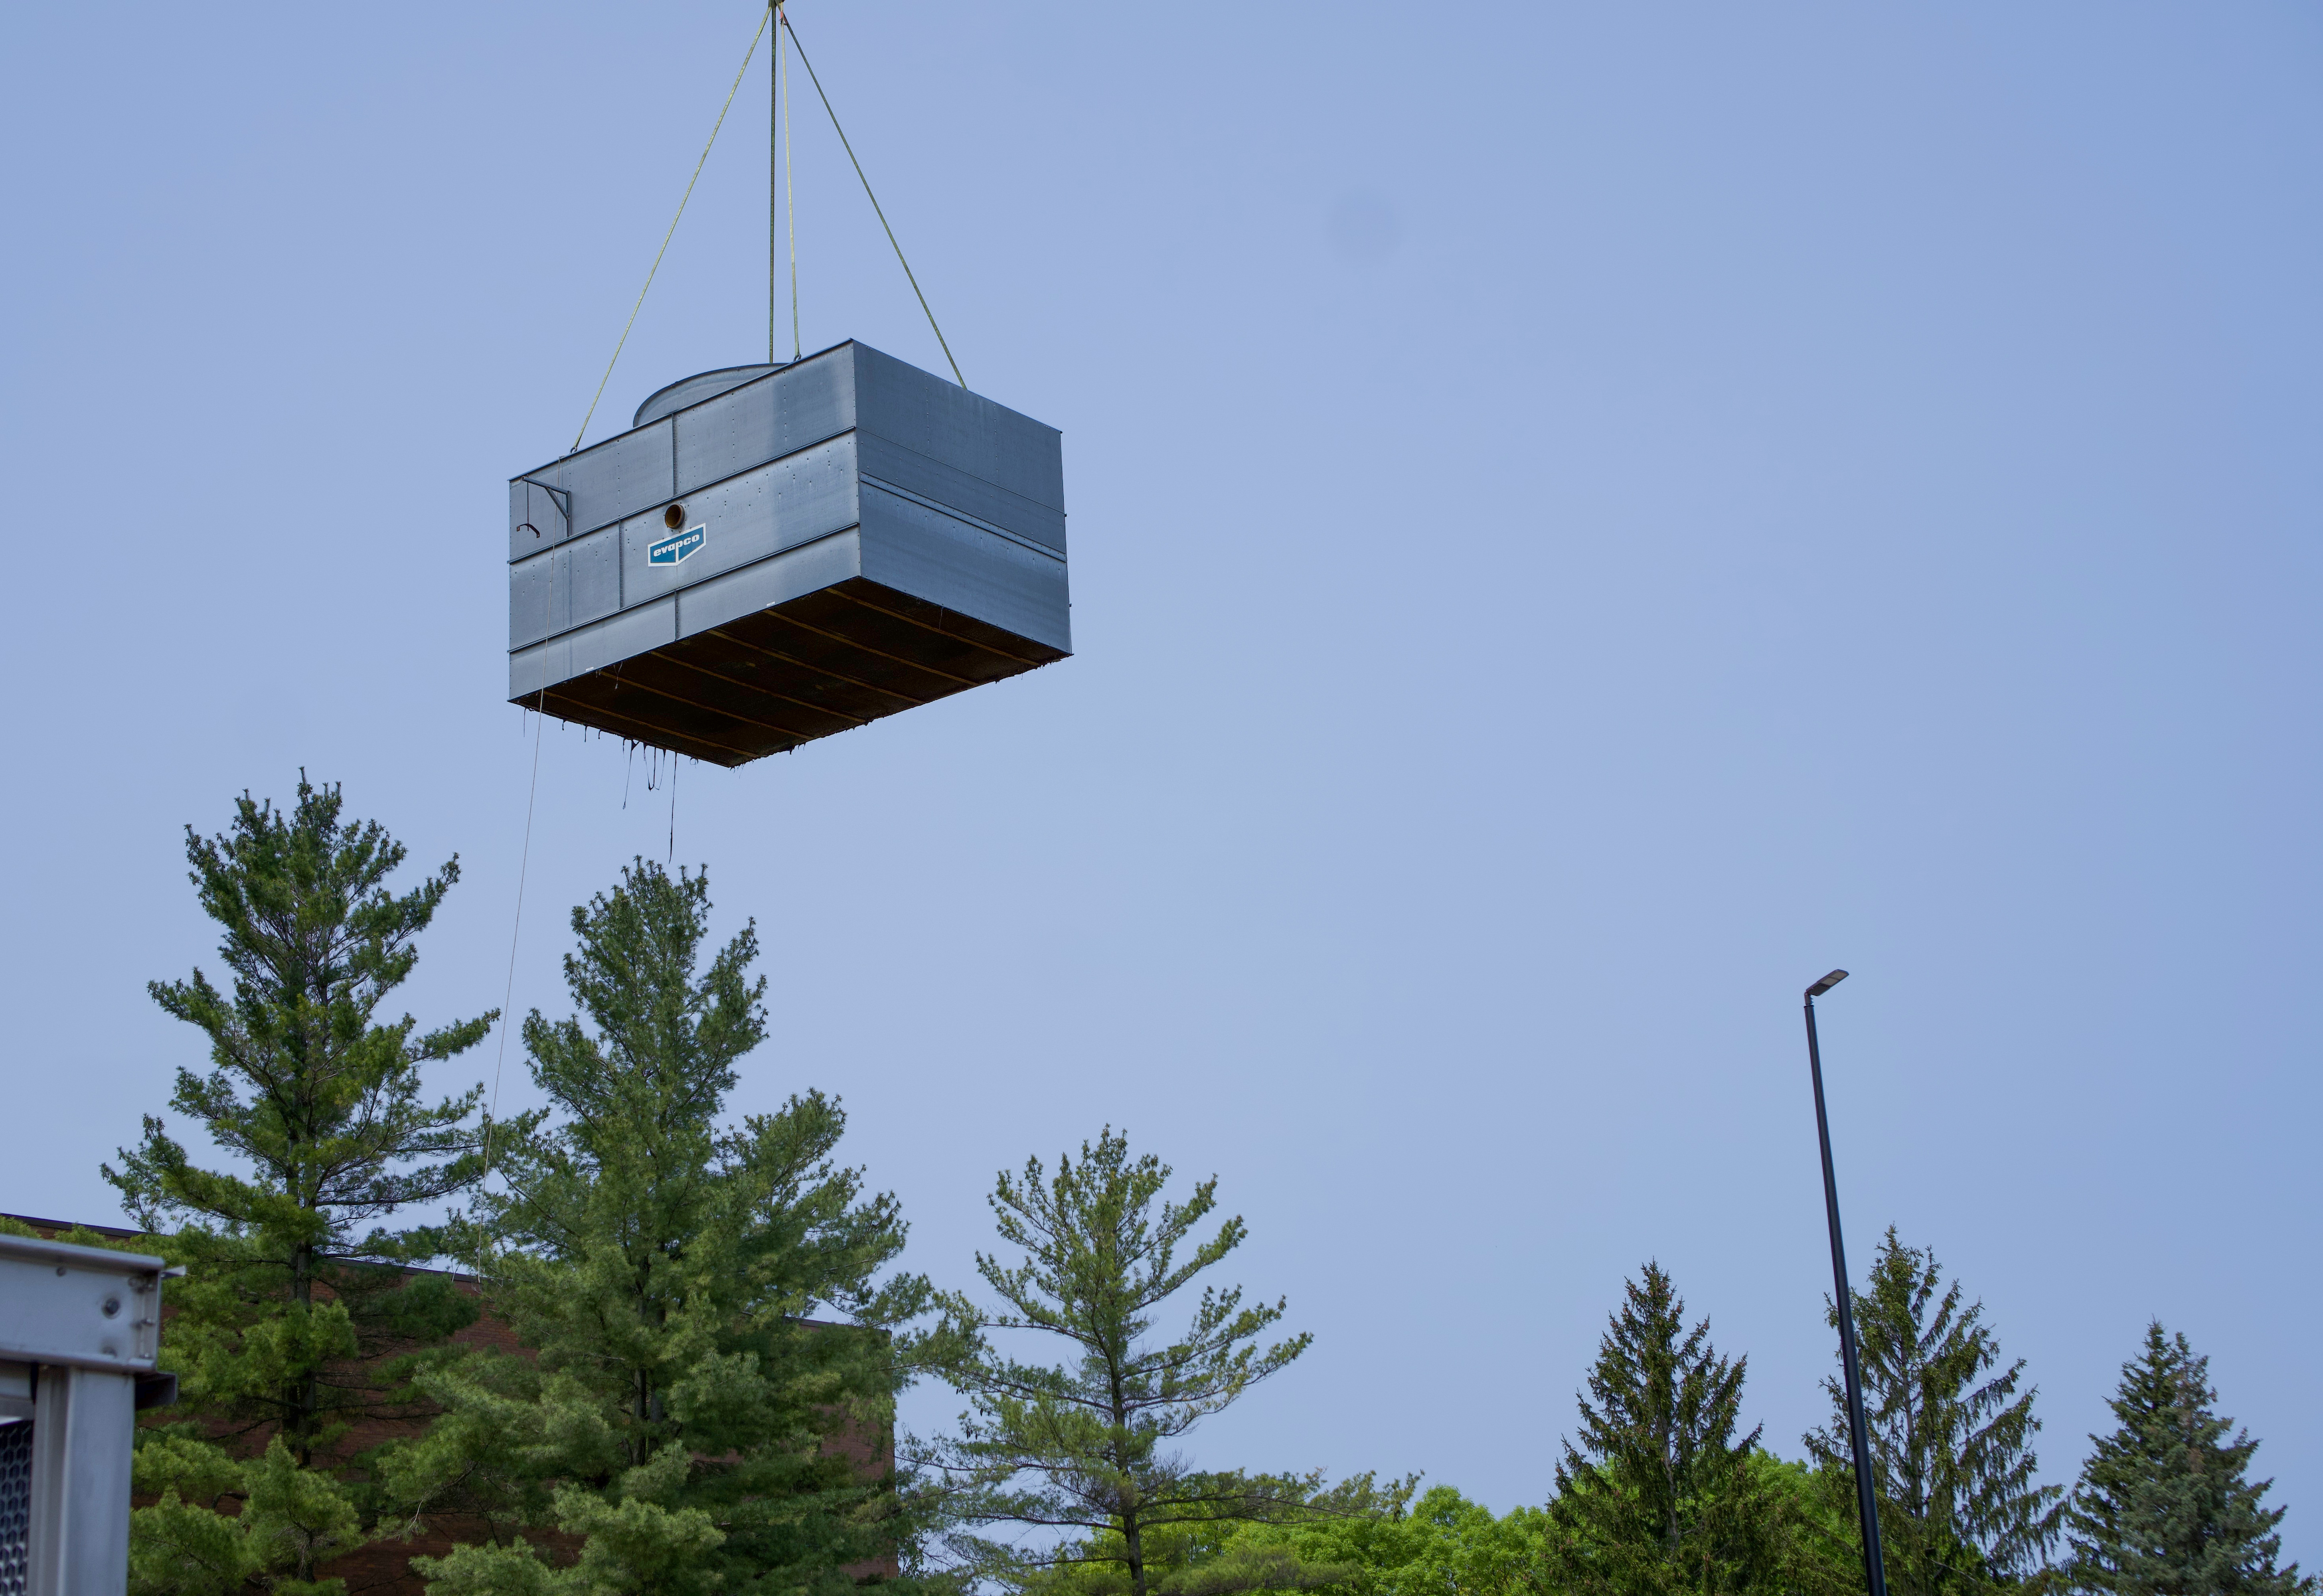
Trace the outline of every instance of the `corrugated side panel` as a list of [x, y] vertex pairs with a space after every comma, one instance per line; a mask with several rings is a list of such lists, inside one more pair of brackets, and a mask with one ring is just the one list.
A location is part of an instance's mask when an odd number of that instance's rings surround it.
[[860, 538], [852, 527], [679, 592], [677, 628], [680, 637], [691, 637], [860, 575]]
[[510, 654], [510, 700], [519, 700], [540, 690], [635, 656], [675, 640], [676, 604], [674, 596], [639, 609], [625, 611], [596, 623]]
[[611, 614], [620, 607], [620, 529], [609, 527], [519, 563], [510, 568], [510, 647], [514, 649]]
[[862, 488], [862, 573], [865, 578], [1068, 653], [1071, 652], [1067, 570], [1063, 558], [1035, 550], [867, 482]]
[[675, 415], [676, 494], [683, 496], [760, 464], [832, 438], [854, 426], [854, 363], [845, 345], [741, 386]]
[[654, 564], [652, 551], [677, 537], [657, 513], [636, 518], [621, 526], [622, 598], [631, 607], [851, 526], [858, 521], [854, 436], [838, 437], [711, 486], [684, 499], [685, 534], [700, 528], [701, 542], [675, 564]]
[[858, 428], [1062, 515], [1063, 510], [1060, 434], [1054, 428], [858, 343], [850, 346], [855, 353], [856, 420]]
[[1066, 553], [1066, 518], [1063, 513], [868, 432], [858, 433], [858, 457], [865, 480], [933, 503], [1038, 543], [1060, 555]]
[[[528, 479], [570, 492], [572, 510], [567, 537], [580, 536], [668, 501], [674, 496], [673, 421], [666, 418], [525, 474]], [[510, 560], [527, 556], [538, 545], [526, 534], [521, 547], [512, 521]], [[535, 517], [533, 524], [549, 529]]]
[[561, 502], [546, 489], [521, 478], [510, 482], [510, 561], [523, 559], [565, 541], [571, 535]]

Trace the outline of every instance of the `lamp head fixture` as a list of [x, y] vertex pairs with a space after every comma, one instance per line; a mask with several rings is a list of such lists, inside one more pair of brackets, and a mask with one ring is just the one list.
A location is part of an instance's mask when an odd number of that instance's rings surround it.
[[1810, 1001], [1825, 994], [1847, 977], [1849, 973], [1843, 969], [1834, 969], [1806, 989], [1805, 996]]

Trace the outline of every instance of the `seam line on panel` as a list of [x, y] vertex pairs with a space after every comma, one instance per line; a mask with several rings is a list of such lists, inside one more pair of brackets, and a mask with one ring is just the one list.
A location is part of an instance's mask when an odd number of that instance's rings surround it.
[[874, 428], [865, 428], [859, 418], [856, 427], [880, 443], [928, 462], [942, 469], [957, 472], [1001, 492], [1061, 517], [1069, 514], [1063, 508], [1022, 492], [912, 446]]
[[737, 479], [772, 465], [778, 465], [801, 454], [853, 434], [860, 429], [851, 425], [837, 431], [791, 449], [781, 454], [753, 463], [718, 478], [711, 479], [683, 491], [682, 496], [689, 496], [721, 486]]
[[865, 472], [858, 473], [862, 482], [881, 491], [931, 509], [950, 518], [1011, 542], [1062, 564], [1067, 564], [1066, 556], [1055, 549], [1026, 537], [950, 507]]

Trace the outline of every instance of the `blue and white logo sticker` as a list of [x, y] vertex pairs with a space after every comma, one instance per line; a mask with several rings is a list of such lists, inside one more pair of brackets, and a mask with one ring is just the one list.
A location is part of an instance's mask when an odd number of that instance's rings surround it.
[[705, 526], [698, 525], [691, 528], [650, 544], [647, 550], [647, 559], [649, 566], [674, 566], [701, 549], [705, 540]]

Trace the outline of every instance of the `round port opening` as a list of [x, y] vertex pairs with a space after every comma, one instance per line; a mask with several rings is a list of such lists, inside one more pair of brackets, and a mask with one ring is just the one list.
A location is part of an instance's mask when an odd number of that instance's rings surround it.
[[666, 526], [674, 531], [684, 526], [685, 515], [684, 507], [681, 504], [673, 504], [666, 509], [664, 518]]

